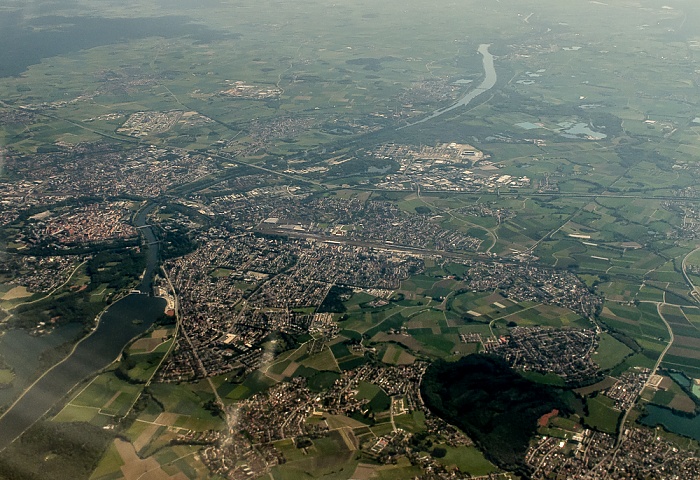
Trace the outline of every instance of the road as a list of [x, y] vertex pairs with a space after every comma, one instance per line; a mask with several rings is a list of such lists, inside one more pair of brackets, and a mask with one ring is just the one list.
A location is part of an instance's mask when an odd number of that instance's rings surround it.
[[664, 302], [657, 302], [657, 312], [659, 316], [662, 320], [666, 327], [669, 333], [670, 337], [669, 342], [659, 357], [652, 371], [651, 372], [650, 376], [655, 375], [658, 369], [669, 349], [671, 348], [675, 338], [673, 331], [669, 323], [663, 315], [661, 308], [664, 305], [668, 305]]
[[614, 450], [610, 464], [612, 465], [624, 439], [626, 421], [629, 414], [636, 404], [639, 398], [651, 379], [656, 373], [669, 349], [671, 348], [675, 339], [673, 331], [670, 325], [663, 315], [661, 307], [668, 304], [664, 302], [644, 302], [647, 303], [655, 303], [657, 307], [657, 313], [667, 328], [670, 338], [668, 343], [658, 358], [644, 386], [640, 391], [638, 398], [633, 403], [632, 401], [629, 408], [625, 411], [619, 426], [618, 436], [615, 445]]
[[144, 386], [148, 387], [151, 383], [155, 375], [160, 369], [162, 365], [170, 356], [176, 345], [181, 328], [181, 318], [179, 306], [179, 299], [167, 271], [164, 267], [161, 267], [161, 271], [169, 287], [173, 300], [173, 307], [176, 323], [176, 328], [173, 337], [173, 341], [168, 350], [161, 360], [158, 366], [154, 371], [151, 377]]
[[443, 209], [434, 205], [421, 197], [421, 184], [416, 183], [417, 198], [430, 207], [431, 207], [438, 212], [443, 213], [458, 221], [462, 222], [474, 228], [480, 229], [486, 232], [491, 237], [492, 242], [488, 249], [484, 252], [488, 254], [497, 244], [498, 240], [498, 236], [493, 230], [471, 222], [460, 216], [462, 218], [459, 218], [453, 213], [451, 209]]
[[683, 259], [682, 264], [682, 272], [687, 283], [691, 289], [690, 294], [694, 300], [700, 302], [700, 292], [698, 291], [698, 287], [695, 286], [687, 273], [687, 259], [697, 252], [700, 251], [700, 247], [698, 247], [686, 255]]
[[[563, 198], [586, 198], [595, 199], [600, 198], [623, 199], [658, 200], [662, 200], [679, 201], [678, 197], [667, 195], [616, 194], [612, 193], [588, 193], [566, 192], [555, 192], [545, 193], [525, 191], [509, 192], [500, 191], [497, 196], [504, 197], [526, 197]], [[392, 192], [390, 193], [403, 192], [408, 193], [415, 190], [411, 189], [402, 189], [402, 190], [383, 188], [372, 188], [365, 186], [360, 187], [349, 187], [356, 190], [379, 192]], [[470, 196], [491, 194], [490, 195], [496, 196], [497, 192], [489, 191], [480, 190], [476, 191], [448, 192], [452, 195], [470, 195]], [[683, 202], [700, 203], [700, 197], [684, 197]], [[445, 193], [444, 190], [423, 190], [427, 193]]]
[[396, 397], [392, 396], [391, 398], [390, 396], [390, 424], [391, 422], [393, 432], [397, 432], [397, 429], [394, 417], [395, 413], [394, 410], [395, 408], [394, 401]]

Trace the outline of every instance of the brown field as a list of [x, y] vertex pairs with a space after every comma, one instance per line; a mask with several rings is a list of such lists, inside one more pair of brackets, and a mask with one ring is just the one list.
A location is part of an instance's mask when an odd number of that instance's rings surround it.
[[151, 337], [157, 339], [163, 340], [168, 336], [170, 332], [166, 329], [157, 329], [152, 332]]
[[338, 430], [338, 431], [345, 444], [349, 451], [356, 451], [359, 446], [359, 442], [355, 436], [351, 428], [342, 428]]
[[555, 417], [559, 414], [559, 410], [555, 409], [550, 412], [546, 414], [539, 418], [538, 423], [538, 425], [542, 427], [546, 427], [551, 419]]
[[141, 352], [150, 353], [161, 344], [164, 343], [163, 342], [169, 334], [168, 330], [164, 329], [158, 329], [153, 331], [149, 337], [142, 338], [135, 341], [131, 348], [132, 350], [136, 350]]
[[13, 288], [7, 292], [3, 295], [2, 300], [10, 301], [12, 300], [24, 298], [29, 297], [32, 295], [24, 286], [18, 286]]
[[700, 349], [700, 338], [691, 337], [683, 336], [676, 336], [674, 339], [674, 346], [683, 347], [687, 347], [696, 349]]
[[415, 357], [407, 352], [403, 351], [400, 355], [397, 361], [396, 362], [397, 365], [410, 365], [414, 363], [416, 359]]
[[133, 447], [137, 453], [149, 444], [153, 436], [160, 427], [159, 425], [152, 424], [147, 427], [138, 437], [133, 443]]
[[669, 405], [673, 409], [689, 413], [693, 413], [695, 410], [695, 404], [693, 400], [689, 397], [684, 394], [682, 395], [676, 395]]
[[161, 413], [157, 418], [154, 423], [163, 425], [174, 426], [179, 419], [181, 415], [174, 413]]
[[668, 353], [671, 355], [688, 358], [700, 360], [700, 350], [698, 350], [673, 346]]
[[382, 358], [382, 362], [388, 364], [394, 363], [393, 362], [393, 358], [396, 352], [396, 347], [392, 345], [390, 345], [387, 349], [383, 357]]
[[664, 376], [663, 376], [662, 380], [659, 385], [659, 388], [666, 390], [670, 389], [673, 386], [674, 382], [670, 377]]
[[287, 367], [281, 375], [283, 377], [291, 377], [296, 370], [298, 369], [299, 365], [298, 363], [293, 361]]
[[121, 470], [125, 480], [187, 480], [187, 478], [182, 472], [172, 477], [163, 471], [159, 463], [152, 457], [144, 459], [139, 458], [134, 449], [134, 446], [127, 442], [117, 438], [114, 442], [118, 452], [124, 463]]
[[132, 346], [131, 345], [131, 350], [147, 353], [150, 353], [162, 343], [161, 339], [155, 338], [141, 338], [134, 342]]
[[351, 478], [358, 480], [369, 480], [377, 475], [375, 466], [364, 464], [358, 464], [354, 473]]

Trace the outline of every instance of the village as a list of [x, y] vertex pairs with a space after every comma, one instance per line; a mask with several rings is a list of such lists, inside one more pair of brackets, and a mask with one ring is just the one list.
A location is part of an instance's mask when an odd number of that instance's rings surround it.
[[[312, 392], [303, 378], [296, 378], [271, 388], [268, 392], [254, 396], [230, 408], [229, 416], [236, 419], [226, 433], [206, 438], [211, 445], [203, 450], [202, 457], [213, 472], [230, 479], [245, 479], [263, 475], [276, 465], [287, 462], [283, 451], [275, 447], [291, 439], [295, 448], [304, 449], [313, 445], [314, 441], [332, 436], [341, 438], [345, 449], [351, 452], [357, 451], [378, 462], [390, 464], [403, 457], [427, 470], [436, 472], [439, 478], [450, 478], [454, 473], [420, 449], [425, 445], [410, 432], [395, 425], [395, 418], [405, 418], [418, 411], [425, 416], [428, 434], [436, 441], [452, 447], [470, 446], [474, 443], [461, 432], [433, 415], [424, 405], [419, 392], [420, 380], [427, 366], [424, 362], [405, 367], [366, 366], [343, 373], [334, 384], [320, 392]], [[372, 410], [371, 401], [358, 395], [367, 383], [378, 386], [392, 400], [385, 410], [367, 417]], [[360, 427], [338, 426], [339, 419], [348, 418], [358, 414], [391, 427], [386, 435], [377, 436], [360, 423], [354, 422]], [[232, 463], [231, 458], [244, 459]]]
[[614, 436], [608, 434], [585, 429], [568, 441], [552, 437], [541, 437], [528, 452], [526, 460], [535, 469], [532, 478], [539, 479], [551, 478], [551, 474], [564, 475], [570, 478], [587, 478], [593, 480], [609, 478], [640, 478], [649, 477], [675, 479], [697, 478], [700, 474], [700, 459], [692, 457], [658, 435], [655, 431], [631, 427], [622, 443], [616, 445]]
[[594, 329], [584, 330], [571, 328], [565, 329], [556, 329], [540, 327], [515, 327], [510, 331], [510, 335], [502, 342], [485, 344], [486, 352], [503, 357], [513, 368], [525, 371], [535, 371], [543, 374], [554, 373], [562, 378], [569, 384], [580, 384], [589, 382], [597, 376], [598, 368], [591, 357], [598, 343], [597, 333]]

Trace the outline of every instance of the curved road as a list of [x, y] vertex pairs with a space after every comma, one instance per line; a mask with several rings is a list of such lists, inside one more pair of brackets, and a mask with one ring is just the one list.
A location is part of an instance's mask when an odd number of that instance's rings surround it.
[[698, 251], [700, 251], [700, 247], [698, 247], [686, 255], [683, 259], [682, 264], [682, 272], [686, 281], [691, 289], [690, 296], [696, 301], [700, 301], [700, 293], [697, 288], [693, 283], [686, 271], [688, 258]]
[[[672, 329], [670, 325], [663, 315], [661, 308], [667, 304], [664, 302], [649, 302], [657, 304], [657, 313], [665, 325], [669, 333], [670, 338], [668, 343], [658, 358], [656, 363], [651, 372], [644, 386], [640, 391], [640, 395], [648, 384], [652, 376], [655, 375], [665, 356], [674, 343], [675, 337]], [[625, 412], [620, 424], [618, 435], [616, 443], [615, 452], [619, 448], [624, 436], [624, 427], [629, 413], [636, 404], [636, 399]]]

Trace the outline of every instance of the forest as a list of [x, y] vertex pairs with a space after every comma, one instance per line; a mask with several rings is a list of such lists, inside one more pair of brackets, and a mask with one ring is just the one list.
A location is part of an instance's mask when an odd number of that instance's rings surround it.
[[524, 459], [531, 437], [536, 433], [537, 419], [553, 410], [568, 411], [572, 410], [562, 396], [562, 391], [529, 381], [514, 371], [500, 358], [480, 354], [467, 356], [453, 363], [439, 360], [430, 365], [423, 378], [421, 392], [428, 408], [435, 414], [450, 423], [457, 426], [470, 436], [489, 459], [504, 469], [526, 473]]

